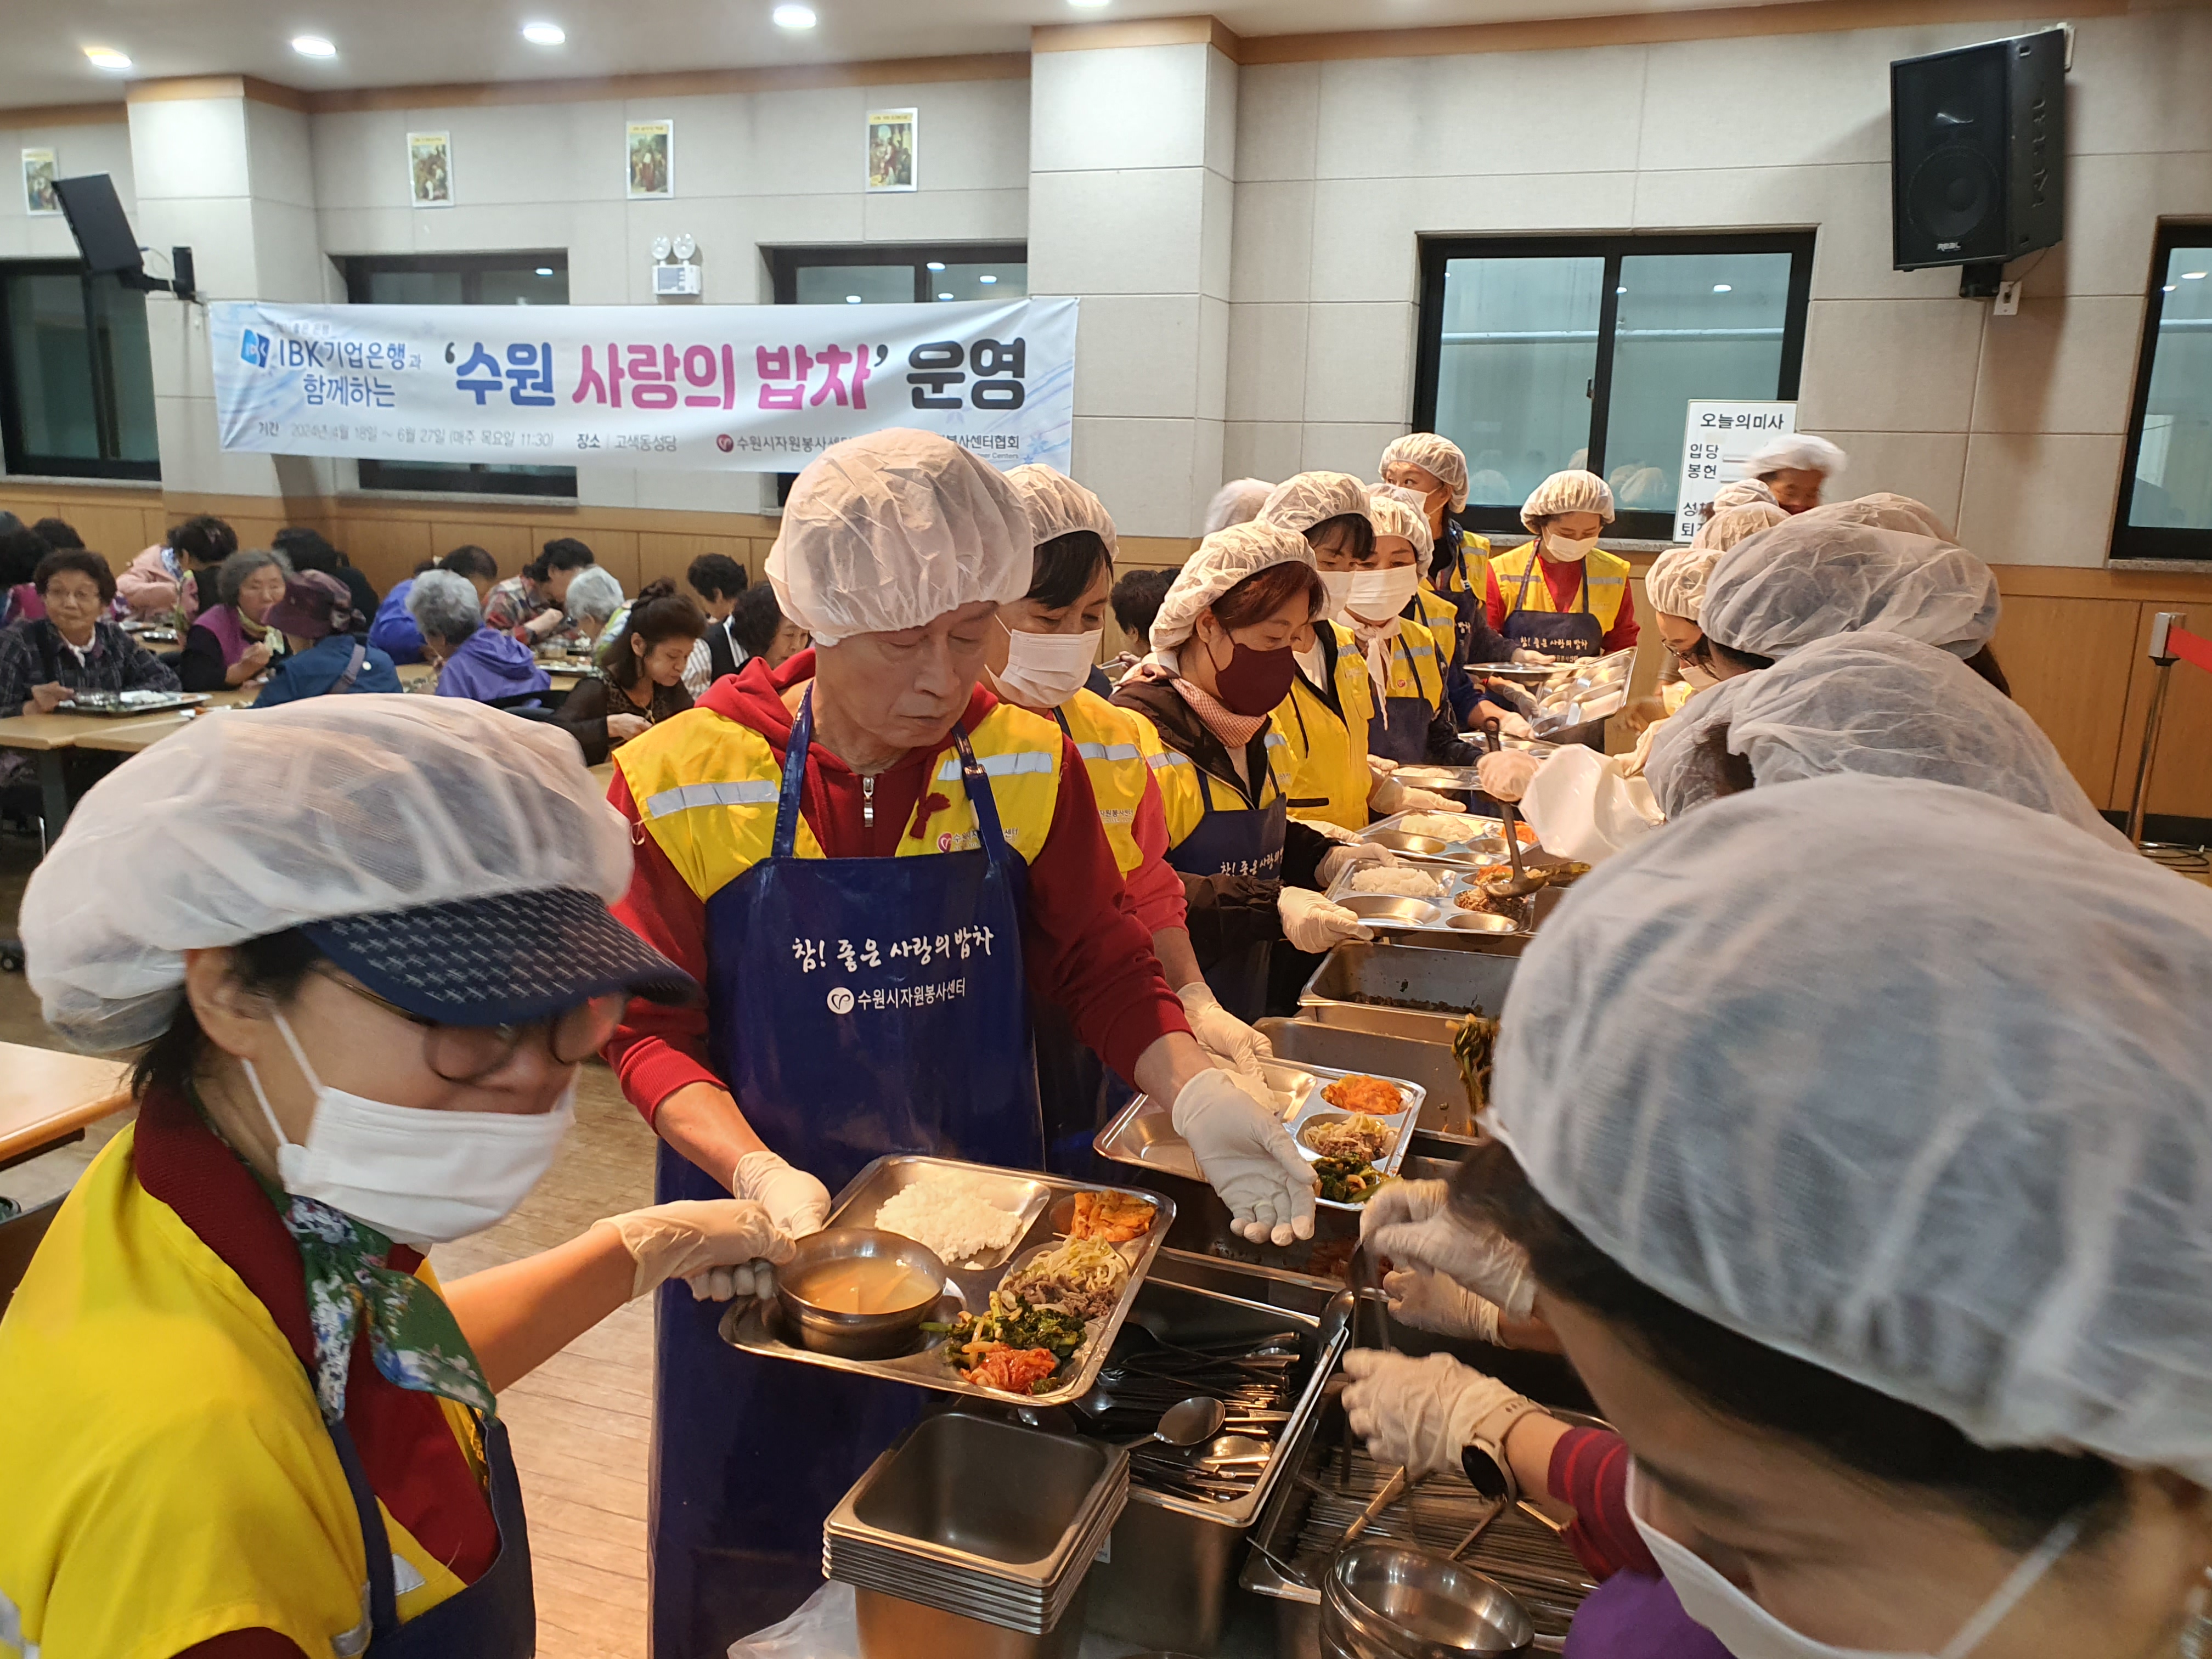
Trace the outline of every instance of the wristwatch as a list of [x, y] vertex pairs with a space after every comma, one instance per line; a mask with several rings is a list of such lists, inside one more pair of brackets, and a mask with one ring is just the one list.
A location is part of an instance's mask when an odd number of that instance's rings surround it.
[[1476, 1426], [1472, 1440], [1462, 1449], [1461, 1460], [1463, 1470], [1476, 1492], [1483, 1498], [1511, 1504], [1521, 1502], [1522, 1492], [1504, 1447], [1514, 1423], [1528, 1413], [1542, 1412], [1540, 1404], [1523, 1397], [1516, 1397], [1488, 1413]]

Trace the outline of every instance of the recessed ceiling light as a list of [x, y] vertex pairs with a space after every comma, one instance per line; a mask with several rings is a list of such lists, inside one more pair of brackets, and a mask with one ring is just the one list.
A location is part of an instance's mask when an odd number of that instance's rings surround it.
[[978, 277], [979, 283], [988, 285], [996, 283], [999, 279], [995, 275], [985, 274]]
[[558, 24], [547, 21], [533, 21], [524, 24], [521, 30], [523, 37], [532, 44], [548, 46], [562, 46], [566, 40], [565, 30]]
[[2202, 280], [2205, 278], [2208, 273], [2203, 270], [2181, 273], [2184, 280]]
[[1724, 294], [1732, 292], [1732, 285], [1723, 283], [1713, 285], [1712, 291], [1717, 294]]
[[845, 302], [848, 304], [858, 304], [862, 303], [862, 296], [856, 295], [848, 295], [845, 298]]
[[2161, 292], [2169, 293], [2176, 291], [2176, 285], [2170, 283], [2162, 286]]
[[550, 277], [555, 274], [554, 270], [549, 267], [539, 267], [535, 269], [534, 274], [540, 277]]
[[772, 20], [777, 27], [793, 30], [803, 30], [813, 28], [817, 22], [817, 14], [811, 6], [799, 3], [778, 4], [772, 12]]
[[1068, 3], [1073, 8], [1087, 9], [1101, 8], [1109, 3], [1109, 0], [1068, 0]]
[[955, 299], [955, 295], [951, 292], [940, 292], [936, 296], [939, 301], [951, 301]]
[[302, 56], [315, 58], [329, 58], [336, 57], [337, 50], [333, 43], [325, 38], [312, 35], [301, 35], [293, 39], [290, 43], [295, 52]]
[[84, 55], [94, 66], [108, 70], [127, 70], [132, 67], [132, 60], [122, 52], [103, 46], [84, 47]]
[[937, 261], [931, 261], [927, 263], [927, 269], [933, 272], [942, 271], [946, 268], [944, 262]]

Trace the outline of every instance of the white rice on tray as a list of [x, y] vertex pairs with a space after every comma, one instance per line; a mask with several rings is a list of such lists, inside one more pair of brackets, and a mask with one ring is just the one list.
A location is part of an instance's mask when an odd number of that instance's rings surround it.
[[1487, 828], [1484, 822], [1467, 815], [1444, 813], [1411, 814], [1401, 820], [1399, 828], [1406, 833], [1449, 841], [1457, 841], [1485, 833]]
[[923, 1244], [950, 1267], [1001, 1250], [1012, 1243], [1022, 1228], [1021, 1218], [994, 1205], [983, 1196], [984, 1184], [955, 1173], [937, 1173], [900, 1190], [879, 1206], [873, 1224], [878, 1229], [894, 1232]]
[[1352, 891], [1361, 893], [1397, 895], [1426, 899], [1438, 896], [1443, 890], [1437, 881], [1418, 869], [1401, 867], [1363, 868], [1354, 872], [1350, 885]]

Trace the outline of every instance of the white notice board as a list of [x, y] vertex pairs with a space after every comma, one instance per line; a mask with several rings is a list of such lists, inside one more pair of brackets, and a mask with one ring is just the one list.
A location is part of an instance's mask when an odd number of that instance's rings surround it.
[[1772, 440], [1795, 432], [1796, 402], [1692, 401], [1688, 404], [1675, 529], [1676, 540], [1689, 543], [1705, 520], [1705, 508], [1725, 483], [1743, 479], [1747, 458]]

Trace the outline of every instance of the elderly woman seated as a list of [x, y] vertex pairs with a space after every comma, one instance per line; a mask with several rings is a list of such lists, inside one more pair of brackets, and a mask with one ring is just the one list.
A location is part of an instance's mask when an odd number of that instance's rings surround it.
[[337, 577], [316, 569], [297, 574], [287, 586], [285, 597], [268, 611], [268, 623], [285, 634], [290, 651], [272, 672], [253, 707], [266, 708], [302, 698], [329, 694], [360, 692], [396, 693], [403, 690], [390, 656], [371, 647], [359, 629], [367, 617], [353, 606], [350, 591]]
[[234, 553], [223, 562], [216, 580], [217, 605], [201, 612], [186, 635], [177, 672], [185, 690], [211, 691], [239, 687], [260, 676], [283, 648], [283, 635], [266, 624], [267, 611], [282, 599], [294, 572], [285, 556], [265, 549]]
[[475, 587], [466, 577], [447, 571], [433, 569], [416, 579], [406, 604], [422, 636], [425, 658], [438, 665], [437, 695], [489, 702], [547, 690], [550, 679], [536, 661], [530, 647], [501, 631], [486, 626]]
[[602, 568], [594, 565], [578, 573], [568, 586], [563, 609], [568, 620], [594, 647], [612, 630], [622, 627], [618, 617], [628, 608], [618, 580]]
[[61, 550], [47, 553], [37, 564], [31, 582], [46, 608], [44, 618], [21, 622], [0, 633], [0, 718], [49, 713], [76, 690], [175, 690], [178, 677], [105, 615], [116, 593], [116, 580], [104, 556], [81, 550]]

